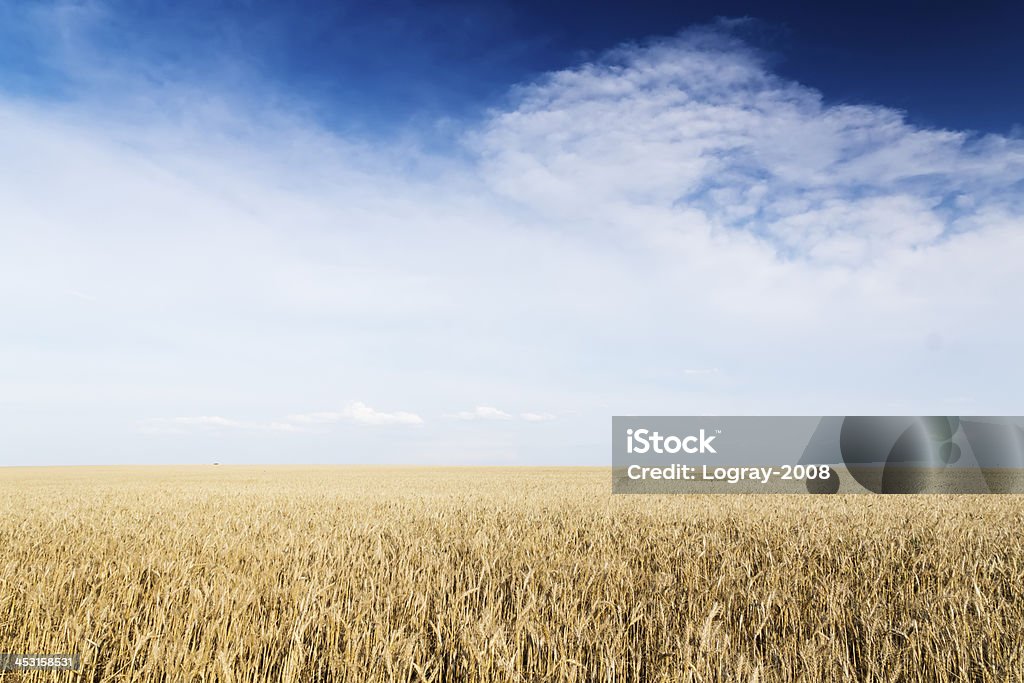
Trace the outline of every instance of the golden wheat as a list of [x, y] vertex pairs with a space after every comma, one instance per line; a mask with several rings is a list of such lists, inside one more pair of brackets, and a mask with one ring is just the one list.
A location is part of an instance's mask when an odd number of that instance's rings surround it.
[[894, 681], [1018, 681], [1024, 679], [1024, 507], [1019, 496], [909, 497], [835, 496], [611, 496], [609, 469], [472, 469], [212, 466], [167, 468], [11, 468], [0, 471], [0, 652], [80, 652], [81, 671], [7, 674], [12, 680], [155, 681]]

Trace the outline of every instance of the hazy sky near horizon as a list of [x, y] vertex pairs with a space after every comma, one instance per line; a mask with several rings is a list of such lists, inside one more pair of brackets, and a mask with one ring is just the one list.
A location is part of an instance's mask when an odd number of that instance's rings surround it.
[[[0, 465], [180, 462], [389, 462], [471, 464], [609, 464], [612, 414], [1022, 414], [1024, 151], [1017, 11], [1002, 4], [946, 5], [933, 17], [860, 3], [857, 11], [782, 3], [760, 17], [740, 3], [698, 3], [677, 14], [661, 3], [639, 4], [638, 16], [552, 13], [530, 3], [351, 4], [227, 2], [96, 2], [5, 3], [0, 19]], [[839, 27], [867, 24], [877, 18], [876, 38], [841, 37]]]

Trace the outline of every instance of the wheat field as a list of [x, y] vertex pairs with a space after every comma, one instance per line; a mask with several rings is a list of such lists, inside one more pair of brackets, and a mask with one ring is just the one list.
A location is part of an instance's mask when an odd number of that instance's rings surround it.
[[81, 654], [79, 672], [6, 673], [2, 680], [179, 681], [1024, 681], [1024, 499], [1014, 496], [611, 496], [609, 469], [528, 469], [196, 466], [119, 468], [7, 468], [0, 471], [0, 652]]

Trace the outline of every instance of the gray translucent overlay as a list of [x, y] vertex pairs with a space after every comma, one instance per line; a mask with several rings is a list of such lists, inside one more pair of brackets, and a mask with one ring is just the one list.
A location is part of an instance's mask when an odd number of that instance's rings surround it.
[[1024, 417], [897, 416], [699, 417], [643, 416], [617, 416], [613, 418], [613, 493], [1024, 493]]

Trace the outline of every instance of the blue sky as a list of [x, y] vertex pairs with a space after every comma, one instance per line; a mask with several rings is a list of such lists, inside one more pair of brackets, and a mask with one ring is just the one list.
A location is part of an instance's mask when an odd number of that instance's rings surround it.
[[774, 72], [820, 90], [829, 101], [883, 104], [903, 110], [911, 121], [930, 126], [1004, 133], [1021, 124], [1024, 96], [1017, 80], [1022, 54], [1019, 37], [1024, 8], [1013, 2], [839, 2], [835, 3], [722, 1], [617, 3], [467, 2], [418, 3], [399, 0], [372, 3], [227, 1], [181, 2], [110, 0], [106, 2], [8, 2], [1, 11], [0, 56], [4, 65], [0, 80], [9, 91], [62, 98], [84, 96], [99, 83], [77, 81], [69, 60], [83, 60], [96, 69], [135, 71], [152, 85], [184, 80], [215, 87], [258, 88], [284, 98], [298, 98], [331, 126], [358, 126], [365, 132], [407, 124], [423, 126], [430, 118], [479, 115], [481, 108], [501, 102], [511, 85], [588, 60], [621, 43], [670, 36], [689, 26], [710, 23], [721, 17], [751, 19], [738, 33], [770, 57]]
[[1009, 3], [772, 3], [546, 5], [539, 3], [179, 3], [98, 2], [4, 3], [0, 20], [0, 464], [139, 462], [401, 462], [477, 464], [606, 464], [611, 414], [1018, 414], [1022, 371], [1015, 352], [1022, 343], [1019, 261], [1024, 241], [1024, 154], [1018, 8]]

